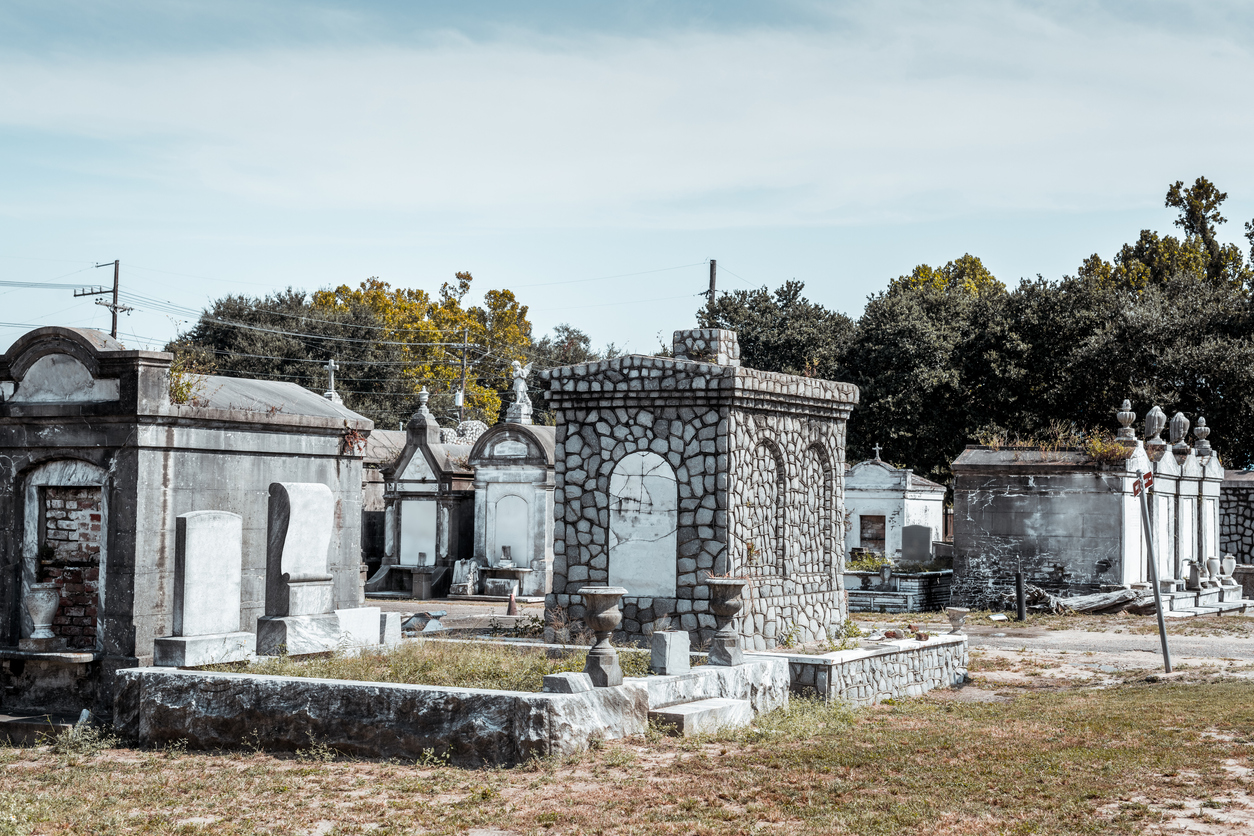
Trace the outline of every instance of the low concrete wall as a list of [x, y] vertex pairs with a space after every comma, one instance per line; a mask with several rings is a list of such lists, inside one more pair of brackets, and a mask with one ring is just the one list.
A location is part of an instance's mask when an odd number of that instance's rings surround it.
[[648, 707], [647, 689], [637, 679], [620, 686], [571, 695], [447, 688], [416, 685], [173, 670], [165, 668], [138, 668], [119, 672], [119, 689], [115, 707], [115, 727], [126, 736], [150, 745], [185, 740], [194, 748], [232, 748], [242, 745], [255, 734], [268, 749], [295, 750], [317, 742], [353, 756], [419, 758], [429, 749], [462, 766], [515, 765], [536, 757], [568, 754], [586, 749], [592, 737], [612, 739], [645, 732]]
[[627, 678], [622, 686], [569, 694], [517, 692], [152, 668], [121, 670], [113, 723], [122, 735], [155, 745], [185, 739], [193, 748], [234, 748], [257, 736], [265, 748], [296, 750], [317, 741], [347, 754], [366, 757], [420, 758], [428, 748], [461, 766], [511, 766], [539, 757], [570, 754], [586, 749], [593, 738], [616, 739], [645, 732], [649, 710], [702, 699], [725, 698], [749, 701], [756, 715], [788, 704], [790, 672], [785, 659], [761, 656], [735, 667], [702, 666], [682, 675]]
[[[800, 693], [813, 692], [832, 700], [840, 700], [855, 706], [864, 706], [907, 696], [917, 696], [935, 688], [955, 686], [965, 681], [968, 667], [968, 641], [966, 635], [938, 635], [923, 642], [912, 639], [886, 642], [880, 647], [838, 651], [818, 656], [774, 653], [769, 655], [785, 659], [789, 666], [792, 691]], [[768, 655], [755, 653], [754, 658]]]

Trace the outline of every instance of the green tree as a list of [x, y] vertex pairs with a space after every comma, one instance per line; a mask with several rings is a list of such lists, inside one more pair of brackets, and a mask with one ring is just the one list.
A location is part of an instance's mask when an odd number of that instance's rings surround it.
[[833, 379], [839, 376], [841, 359], [853, 338], [854, 326], [849, 317], [812, 302], [803, 296], [804, 284], [797, 281], [787, 281], [773, 293], [764, 288], [734, 291], [718, 297], [697, 314], [701, 328], [722, 328], [737, 331], [743, 365], [757, 369]]

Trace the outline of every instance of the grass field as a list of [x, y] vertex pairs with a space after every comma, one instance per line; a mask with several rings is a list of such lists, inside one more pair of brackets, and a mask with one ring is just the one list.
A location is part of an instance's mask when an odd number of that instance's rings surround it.
[[60, 833], [381, 834], [495, 832], [527, 834], [818, 834], [1055, 834], [1178, 832], [1254, 833], [1248, 775], [1254, 739], [1254, 683], [1197, 672], [1166, 683], [1131, 674], [1098, 689], [1024, 675], [1019, 686], [988, 682], [1016, 664], [1003, 654], [976, 654], [972, 662], [973, 686], [858, 712], [796, 699], [789, 710], [762, 717], [753, 728], [714, 738], [681, 741], [655, 734], [606, 744], [577, 758], [541, 761], [514, 770], [461, 770], [434, 762], [405, 763], [348, 761], [315, 744], [295, 758], [248, 750], [214, 753], [140, 750], [85, 744], [0, 749], [0, 834]]

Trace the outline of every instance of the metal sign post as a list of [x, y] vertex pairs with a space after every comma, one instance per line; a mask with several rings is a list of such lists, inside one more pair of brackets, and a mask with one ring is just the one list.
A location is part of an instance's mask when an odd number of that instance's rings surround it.
[[1156, 556], [1154, 548], [1148, 501], [1148, 493], [1153, 484], [1153, 472], [1146, 472], [1133, 482], [1133, 494], [1140, 497], [1141, 513], [1148, 555], [1151, 583], [1154, 596], [1165, 672], [1172, 673], [1171, 659], [1167, 639], [1161, 594], [1157, 572]]

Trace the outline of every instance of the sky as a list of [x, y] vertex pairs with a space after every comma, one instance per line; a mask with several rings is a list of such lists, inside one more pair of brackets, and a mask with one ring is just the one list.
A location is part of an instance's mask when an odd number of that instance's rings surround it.
[[603, 344], [649, 353], [676, 328], [692, 327], [715, 258], [721, 291], [804, 282], [809, 299], [855, 316], [893, 277], [972, 253], [1005, 283], [1070, 274], [1092, 252], [1108, 257], [1146, 228], [1169, 233], [1175, 213], [1162, 205], [1168, 184], [1205, 175], [1229, 194], [1220, 238], [1246, 247], [1241, 226], [1254, 216], [1253, 4], [1232, 2], [742, 2], [268, 2], [261, 0], [6, 1], [0, 8], [0, 281], [55, 284], [55, 288], [0, 286], [0, 345], [43, 323], [108, 328], [109, 313], [70, 287], [110, 284], [112, 270], [92, 265], [119, 259], [122, 288], [146, 299], [120, 321], [120, 338], [131, 348], [160, 347], [220, 296], [354, 285], [368, 277], [434, 292], [459, 269], [473, 272], [475, 292], [509, 287], [528, 308], [537, 336], [568, 322]]

